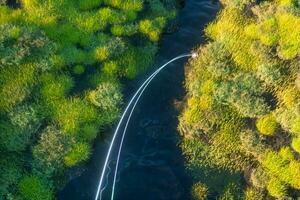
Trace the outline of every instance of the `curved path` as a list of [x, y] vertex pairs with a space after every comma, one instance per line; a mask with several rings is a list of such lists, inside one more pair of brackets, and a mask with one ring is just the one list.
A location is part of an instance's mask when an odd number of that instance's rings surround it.
[[[116, 200], [187, 200], [190, 186], [190, 179], [184, 172], [183, 157], [177, 145], [178, 141], [178, 134], [176, 130], [178, 113], [174, 108], [174, 99], [181, 100], [184, 96], [183, 82], [184, 76], [184, 60], [173, 64], [159, 74], [157, 78], [151, 83], [137, 106], [136, 110], [132, 117], [124, 143], [124, 150], [121, 157], [118, 181], [116, 187]], [[179, 13], [179, 22], [180, 26], [178, 31], [169, 35], [165, 35], [162, 40], [161, 47], [156, 60], [156, 67], [166, 62], [171, 58], [181, 53], [190, 51], [190, 49], [203, 41], [202, 32], [205, 25], [214, 18], [220, 6], [210, 0], [186, 0], [186, 5]], [[110, 139], [104, 143], [99, 141], [95, 149], [93, 157], [86, 171], [80, 176], [71, 181], [58, 195], [58, 199], [65, 200], [88, 200], [94, 198], [103, 164], [101, 165], [99, 158], [104, 159], [109, 143]], [[135, 91], [145, 77], [129, 86], [127, 93], [131, 96], [133, 91]], [[109, 191], [106, 191], [103, 200], [110, 199]]]

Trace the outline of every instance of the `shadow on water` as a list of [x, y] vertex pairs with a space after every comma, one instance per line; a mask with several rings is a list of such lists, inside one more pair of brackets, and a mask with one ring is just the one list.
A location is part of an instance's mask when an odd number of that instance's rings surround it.
[[[183, 85], [184, 77], [184, 64], [187, 60], [181, 60], [172, 64], [155, 78], [142, 97], [131, 120], [125, 141], [123, 151], [120, 162], [119, 180], [116, 185], [116, 200], [185, 200], [189, 199], [190, 179], [185, 173], [184, 166], [184, 158], [178, 146], [179, 135], [176, 130], [178, 113], [174, 108], [174, 100], [182, 100], [185, 94]], [[157, 67], [163, 64], [172, 58], [180, 54], [189, 52], [194, 47], [204, 41], [203, 30], [206, 24], [214, 19], [219, 8], [219, 4], [211, 0], [186, 0], [184, 8], [180, 10], [178, 17], [179, 23], [179, 29], [174, 33], [164, 36], [155, 62]], [[69, 183], [58, 195], [58, 199], [63, 200], [86, 200], [93, 199], [95, 194], [104, 160], [104, 156], [107, 150], [109, 143], [108, 139], [105, 141], [98, 141], [95, 145], [94, 154], [86, 169], [80, 176], [73, 179]], [[129, 87], [132, 95], [141, 81], [138, 81]]]

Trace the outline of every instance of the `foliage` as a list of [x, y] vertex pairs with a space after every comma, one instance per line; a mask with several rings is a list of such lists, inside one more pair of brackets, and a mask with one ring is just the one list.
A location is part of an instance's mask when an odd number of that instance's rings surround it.
[[73, 142], [68, 140], [67, 136], [55, 127], [49, 126], [41, 133], [41, 137], [38, 144], [33, 147], [33, 157], [34, 159], [33, 166], [36, 171], [50, 177], [57, 173], [64, 168], [64, 156], [68, 151], [70, 144], [68, 143]]
[[256, 126], [259, 132], [264, 135], [270, 136], [274, 135], [278, 127], [278, 123], [276, 121], [275, 117], [271, 114], [267, 115], [266, 115], [258, 119], [256, 123]]
[[22, 176], [23, 172], [22, 164], [19, 159], [19, 158], [11, 154], [5, 154], [6, 158], [1, 158], [0, 161], [1, 168], [0, 169], [0, 199], [5, 199], [5, 198], [8, 194], [12, 192], [12, 187], [18, 184], [19, 181]]
[[[299, 87], [299, 37], [299, 2], [287, 0], [262, 1], [242, 0], [236, 0], [232, 1], [222, 0], [224, 7], [220, 12], [215, 20], [206, 27], [205, 33], [209, 38], [208, 42], [197, 49], [198, 57], [190, 60], [187, 66], [186, 87], [188, 91], [186, 105], [179, 119], [179, 129], [184, 137], [182, 149], [188, 160], [187, 165], [197, 169], [196, 171], [204, 170], [208, 166], [214, 169], [228, 170], [232, 172], [242, 172], [245, 179], [244, 199], [266, 199], [270, 198], [293, 199], [299, 195], [299, 169], [300, 164], [298, 155], [299, 151], [300, 121], [299, 102], [300, 98]], [[224, 199], [237, 199], [231, 192], [224, 192]], [[202, 181], [200, 176], [195, 177], [195, 182]]]
[[0, 148], [5, 151], [12, 152], [24, 151], [29, 144], [30, 144], [32, 137], [32, 133], [25, 130], [23, 130], [6, 121], [0, 121], [0, 142], [1, 146]]
[[19, 191], [24, 199], [29, 200], [39, 200], [41, 199], [50, 200], [54, 199], [52, 191], [47, 187], [39, 177], [35, 176], [27, 176], [23, 177], [19, 184]]
[[[0, 1], [0, 130], [1, 172], [8, 174], [0, 177], [7, 182], [0, 185], [0, 199], [54, 199], [54, 193], [62, 187], [68, 181], [67, 170], [72, 167], [82, 166], [83, 161], [87, 161], [92, 151], [92, 144], [94, 139], [111, 125], [119, 117], [123, 98], [121, 85], [145, 72], [153, 62], [157, 49], [159, 40], [169, 20], [174, 18], [178, 4], [177, 0], [157, 0], [153, 1], [131, 0], [80, 0], [76, 1], [66, 0], [16, 0], [16, 6], [11, 6], [15, 1]], [[2, 160], [7, 157], [17, 157], [25, 163], [14, 165]], [[19, 193], [17, 187], [21, 176], [24, 180], [19, 184]], [[34, 186], [38, 187], [36, 191], [28, 190]], [[26, 171], [21, 168], [26, 165]], [[51, 190], [46, 189], [51, 184]]]
[[297, 137], [293, 139], [292, 144], [293, 149], [299, 153], [300, 153], [300, 137]]
[[242, 199], [249, 200], [263, 200], [265, 198], [263, 194], [255, 189], [250, 187], [249, 187], [245, 190], [244, 194], [244, 198]]
[[191, 194], [193, 199], [196, 200], [203, 200], [207, 199], [208, 195], [208, 187], [206, 185], [199, 182], [195, 184], [192, 187], [192, 189]]
[[65, 154], [64, 161], [67, 166], [73, 166], [79, 163], [80, 162], [84, 161], [88, 159], [91, 153], [90, 147], [88, 144], [82, 143], [76, 143], [78, 144], [74, 144], [66, 155]]
[[278, 198], [281, 198], [285, 196], [287, 192], [287, 188], [285, 184], [280, 181], [276, 179], [271, 179], [268, 184], [267, 187], [268, 190], [271, 195]]

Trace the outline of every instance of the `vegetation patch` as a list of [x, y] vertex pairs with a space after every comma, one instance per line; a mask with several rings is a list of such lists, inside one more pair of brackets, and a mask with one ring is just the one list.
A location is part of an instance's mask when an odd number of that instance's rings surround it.
[[[210, 199], [210, 197], [221, 199], [295, 199], [300, 196], [299, 177], [300, 168], [299, 151], [300, 147], [299, 82], [299, 49], [300, 35], [299, 23], [299, 1], [274, 0], [266, 1], [242, 0], [230, 1], [222, 0], [224, 7], [215, 21], [206, 26], [206, 34], [210, 41], [197, 49], [198, 57], [190, 61], [187, 66], [186, 87], [188, 92], [186, 106], [180, 117], [179, 129], [184, 137], [181, 146], [187, 158], [187, 166], [189, 171], [194, 178], [195, 183], [191, 194], [199, 199]], [[235, 178], [216, 189], [217, 182], [210, 184], [211, 179], [213, 179], [212, 170], [220, 171], [222, 180], [230, 180], [227, 175]], [[210, 175], [205, 180], [201, 177], [210, 169]], [[204, 195], [205, 191], [209, 191], [208, 196]]]
[[93, 140], [98, 136], [104, 135], [109, 126], [118, 118], [123, 104], [123, 84], [146, 71], [153, 62], [158, 48], [158, 42], [168, 22], [176, 17], [176, 12], [179, 5], [177, 0], [30, 0], [21, 0], [14, 6], [8, 5], [12, 1], [0, 0], [0, 143], [1, 156], [0, 161], [0, 199], [50, 200], [55, 198], [56, 191], [61, 190], [68, 181], [70, 169], [82, 166], [88, 161], [92, 153]]

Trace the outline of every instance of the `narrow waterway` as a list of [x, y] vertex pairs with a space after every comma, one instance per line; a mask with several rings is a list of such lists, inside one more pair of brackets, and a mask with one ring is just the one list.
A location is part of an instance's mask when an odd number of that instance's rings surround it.
[[[185, 95], [183, 86], [184, 78], [184, 64], [187, 60], [182, 60], [172, 64], [160, 74], [150, 85], [141, 99], [132, 118], [126, 137], [120, 163], [120, 169], [118, 179], [116, 186], [116, 200], [189, 200], [190, 178], [185, 172], [184, 167], [184, 158], [178, 146], [179, 139], [179, 135], [176, 129], [178, 113], [175, 108], [176, 101], [181, 101]], [[210, 0], [186, 0], [184, 7], [180, 10], [178, 15], [179, 29], [175, 32], [164, 36], [161, 42], [161, 47], [155, 62], [156, 68], [170, 59], [180, 54], [190, 52], [192, 48], [204, 41], [203, 32], [205, 25], [215, 18], [216, 14], [220, 7], [217, 2]], [[99, 140], [95, 145], [93, 156], [86, 169], [81, 175], [71, 181], [58, 195], [58, 199], [63, 200], [92, 200], [95, 194], [105, 155], [109, 144], [109, 140], [104, 142]], [[142, 81], [142, 79], [134, 82], [127, 93], [132, 94]], [[105, 196], [104, 200], [110, 199]]]

